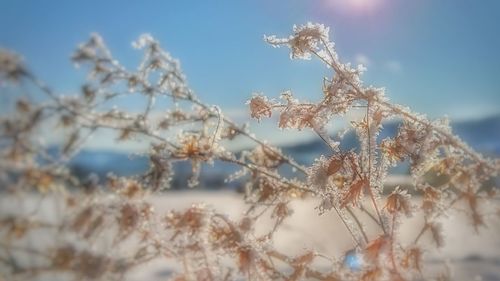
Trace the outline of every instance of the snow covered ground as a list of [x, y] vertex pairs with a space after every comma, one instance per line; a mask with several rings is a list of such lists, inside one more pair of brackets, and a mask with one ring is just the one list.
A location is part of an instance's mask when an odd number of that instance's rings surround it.
[[[423, 241], [429, 245], [424, 257], [426, 269], [436, 273], [444, 271], [445, 260], [449, 265], [452, 273], [452, 280], [500, 280], [500, 224], [498, 220], [489, 223], [488, 228], [482, 228], [478, 236], [460, 212], [451, 211], [443, 222], [443, 228], [446, 235], [444, 247], [439, 250], [430, 242], [430, 237], [424, 237]], [[348, 251], [352, 245], [350, 237], [334, 212], [319, 216], [315, 208], [318, 204], [317, 199], [310, 198], [303, 200], [292, 202], [293, 215], [287, 219], [275, 237], [275, 246], [280, 250], [289, 254], [302, 253], [309, 248], [330, 256], [340, 257]], [[185, 191], [181, 192], [170, 192], [150, 199], [158, 214], [173, 209], [184, 209], [195, 203], [204, 202], [218, 211], [227, 214], [233, 219], [237, 219], [246, 209], [240, 194], [226, 191], [215, 192], [201, 191]], [[165, 276], [175, 270], [176, 265], [168, 263], [164, 260], [157, 260], [131, 271], [128, 281], [153, 280], [165, 280]], [[408, 243], [415, 238], [424, 223], [416, 217], [404, 222], [400, 234], [401, 242]], [[12, 208], [21, 208], [13, 201], [2, 195], [0, 199], [0, 214], [7, 212]], [[51, 210], [57, 209], [50, 206], [50, 200], [46, 200], [39, 210], [50, 216]], [[377, 229], [373, 226], [368, 232], [369, 236], [374, 237]], [[50, 241], [54, 237], [37, 237], [37, 242], [44, 240]], [[269, 222], [264, 220], [258, 224], [269, 227]]]
[[[490, 223], [487, 228], [482, 228], [478, 236], [462, 214], [452, 211], [442, 222], [445, 235], [445, 246], [438, 250], [431, 242], [430, 237], [424, 237], [429, 246], [424, 258], [427, 269], [437, 274], [444, 271], [446, 261], [451, 269], [452, 280], [461, 280], [465, 281], [476, 280], [500, 280], [500, 222], [497, 220]], [[348, 234], [336, 215], [331, 213], [320, 216], [315, 208], [318, 204], [317, 200], [312, 198], [304, 200], [293, 202], [294, 214], [288, 219], [275, 236], [276, 248], [288, 253], [300, 253], [307, 249], [314, 249], [327, 255], [340, 256], [350, 249], [352, 243]], [[208, 192], [188, 191], [186, 192], [173, 192], [153, 199], [154, 204], [158, 210], [180, 209], [188, 207], [194, 203], [204, 202], [213, 207], [220, 212], [228, 214], [232, 218], [237, 218], [246, 209], [239, 194], [227, 192]], [[138, 271], [134, 272], [130, 280], [160, 280], [163, 275], [169, 272], [169, 266], [161, 263], [153, 263]], [[408, 242], [413, 240], [424, 223], [417, 218], [413, 218], [402, 225], [401, 238], [403, 242]], [[375, 235], [374, 228], [370, 232]]]

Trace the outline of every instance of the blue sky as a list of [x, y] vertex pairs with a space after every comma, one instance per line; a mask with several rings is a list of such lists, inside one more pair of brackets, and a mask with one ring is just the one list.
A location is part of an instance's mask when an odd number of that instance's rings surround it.
[[75, 46], [86, 39], [91, 32], [98, 32], [104, 37], [115, 57], [128, 67], [134, 68], [141, 55], [129, 45], [142, 33], [147, 32], [155, 36], [172, 55], [180, 59], [191, 86], [201, 98], [209, 103], [218, 104], [228, 112], [244, 109], [244, 103], [254, 91], [261, 91], [270, 96], [278, 96], [281, 91], [290, 89], [303, 99], [316, 100], [320, 93], [322, 76], [328, 75], [328, 71], [319, 62], [291, 61], [286, 50], [270, 48], [261, 40], [264, 34], [288, 35], [293, 25], [309, 21], [322, 23], [331, 26], [331, 35], [343, 60], [366, 63], [369, 68], [363, 79], [369, 84], [386, 87], [388, 95], [393, 101], [407, 105], [432, 117], [447, 115], [455, 119], [474, 118], [500, 113], [500, 1], [430, 0], [296, 0], [278, 1], [272, 0], [180, 1], [41, 1], [1, 0], [0, 5], [0, 47], [18, 50], [37, 74], [60, 92], [69, 93], [78, 89], [85, 76], [83, 71], [74, 69], [68, 58]]

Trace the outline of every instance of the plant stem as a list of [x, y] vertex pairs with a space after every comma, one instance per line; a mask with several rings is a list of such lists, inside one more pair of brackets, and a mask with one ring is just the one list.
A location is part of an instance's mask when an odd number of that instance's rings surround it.
[[367, 135], [368, 133], [368, 191], [373, 205], [376, 211], [378, 219], [383, 230], [384, 234], [386, 234], [386, 230], [382, 220], [381, 214], [380, 212], [377, 204], [375, 198], [371, 185], [371, 180], [372, 158], [372, 149], [371, 151], [372, 143], [372, 136], [370, 128], [370, 108], [371, 102], [372, 101], [368, 100], [366, 111]]

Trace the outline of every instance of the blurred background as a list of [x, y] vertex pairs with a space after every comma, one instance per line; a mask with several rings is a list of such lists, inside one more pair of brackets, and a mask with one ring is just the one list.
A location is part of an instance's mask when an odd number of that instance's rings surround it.
[[[75, 47], [93, 32], [101, 34], [117, 59], [128, 68], [135, 69], [142, 55], [129, 44], [144, 32], [151, 33], [175, 57], [179, 59], [192, 89], [206, 104], [218, 104], [225, 114], [240, 124], [249, 121], [249, 112], [245, 103], [254, 91], [274, 97], [289, 89], [301, 100], [317, 101], [321, 97], [322, 78], [331, 74], [319, 61], [291, 61], [286, 50], [275, 49], [262, 42], [263, 34], [289, 35], [293, 24], [319, 22], [331, 27], [330, 34], [343, 61], [366, 66], [368, 70], [363, 77], [366, 84], [386, 88], [386, 94], [393, 102], [403, 104], [432, 118], [449, 117], [454, 131], [474, 148], [487, 155], [500, 155], [500, 24], [498, 1], [432, 0], [409, 1], [383, 0], [197, 1], [19, 1], [2, 0], [0, 4], [0, 47], [14, 50], [22, 55], [32, 71], [59, 93], [70, 95], [78, 92], [86, 77], [86, 71], [75, 70], [69, 58]], [[130, 154], [144, 151], [148, 143], [132, 142], [116, 145], [114, 137], [102, 132], [94, 136], [71, 163], [73, 170], [83, 176], [93, 173], [103, 176], [111, 170], [119, 175], [135, 174], [148, 168], [148, 160], [140, 155], [131, 159]], [[275, 118], [260, 123], [250, 122], [250, 129], [260, 138], [280, 147], [303, 164], [311, 163], [314, 158], [327, 152], [327, 147], [310, 132], [279, 131]], [[203, 169], [202, 186], [220, 189], [230, 167], [217, 165]], [[116, 106], [132, 112], [140, 110], [136, 98], [118, 99]], [[14, 95], [0, 95], [0, 110], [8, 110]], [[381, 137], [393, 134], [399, 123], [387, 123]], [[59, 138], [49, 133], [43, 136], [48, 145], [57, 147]], [[230, 148], [237, 151], [248, 147], [249, 143], [237, 140]], [[340, 121], [330, 124], [332, 135], [346, 124]], [[347, 134], [345, 147], [355, 146], [355, 136]], [[189, 172], [189, 165], [177, 167], [179, 175]], [[406, 169], [402, 168], [395, 173], [404, 174]], [[183, 181], [173, 185], [183, 187]]]

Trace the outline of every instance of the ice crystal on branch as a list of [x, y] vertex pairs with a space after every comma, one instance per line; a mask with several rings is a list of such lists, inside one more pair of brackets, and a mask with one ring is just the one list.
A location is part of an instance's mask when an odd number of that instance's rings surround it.
[[282, 38], [280, 39], [275, 36], [265, 36], [265, 40], [269, 43], [275, 46], [286, 44], [291, 48], [290, 58], [295, 59], [311, 59], [311, 52], [317, 50], [319, 45], [323, 42], [329, 42], [329, 28], [321, 24], [314, 24], [309, 22], [305, 25], [298, 26], [294, 25], [293, 30], [295, 33], [288, 38]]
[[[71, 59], [89, 72], [79, 96], [60, 96], [26, 69], [17, 55], [0, 49], [0, 82], [12, 81], [30, 84], [47, 96], [46, 101], [38, 103], [26, 97], [12, 101], [13, 114], [0, 117], [0, 185], [21, 204], [18, 212], [0, 215], [0, 234], [3, 250], [0, 254], [1, 277], [16, 280], [59, 277], [77, 280], [122, 280], [132, 270], [152, 261], [181, 265], [168, 278], [172, 280], [396, 280], [429, 279], [422, 256], [429, 240], [439, 247], [446, 241], [441, 224], [447, 211], [459, 205], [477, 231], [490, 220], [483, 203], [495, 204], [499, 198], [490, 180], [499, 173], [500, 161], [487, 159], [474, 151], [455, 135], [445, 119], [432, 121], [401, 106], [390, 103], [382, 89], [364, 86], [360, 77], [363, 70], [341, 62], [329, 37], [329, 28], [321, 24], [293, 26], [293, 34], [288, 37], [265, 36], [266, 41], [276, 47], [288, 45], [291, 59], [319, 59], [331, 72], [330, 77], [318, 78], [320, 91], [315, 102], [298, 100], [290, 91], [282, 93], [280, 101], [255, 93], [248, 102], [250, 117], [259, 120], [272, 116], [274, 110], [279, 116], [277, 128], [313, 131], [330, 150], [305, 167], [272, 145], [257, 138], [246, 128], [227, 118], [219, 107], [201, 102], [190, 88], [177, 60], [160, 47], [160, 43], [149, 34], [143, 35], [132, 45], [144, 53], [141, 62], [135, 70], [128, 70], [114, 58], [101, 37], [95, 34], [77, 48]], [[187, 184], [193, 187], [199, 184], [199, 175], [203, 166], [220, 162], [237, 167], [237, 172], [227, 176], [226, 181], [239, 181], [245, 193], [246, 210], [241, 218], [230, 217], [205, 204], [196, 204], [184, 210], [157, 211], [151, 202], [175, 180], [175, 164], [185, 161], [193, 167]], [[126, 177], [108, 175], [106, 179], [74, 177], [67, 164], [95, 132], [104, 130], [113, 132], [118, 145], [136, 139], [151, 144], [142, 154], [148, 158], [151, 166], [144, 173]], [[340, 219], [337, 227], [350, 237], [347, 255], [330, 257], [313, 248], [292, 254], [280, 249], [275, 237], [284, 229], [294, 212], [295, 204], [304, 198], [313, 200], [319, 215], [331, 212]], [[358, 147], [347, 150], [342, 147], [342, 133], [334, 139], [329, 135], [329, 125], [350, 112], [358, 116], [348, 125], [358, 139]], [[413, 181], [406, 186], [393, 188], [387, 185], [389, 168], [408, 161]], [[410, 243], [403, 243], [399, 234], [402, 223], [409, 215], [420, 216], [422, 224]], [[129, 96], [144, 100], [145, 107], [135, 114], [111, 105], [118, 99]], [[61, 132], [64, 138], [56, 154], [38, 140], [42, 131]], [[246, 138], [255, 146], [236, 154], [224, 146], [237, 138]], [[379, 134], [386, 120], [402, 120], [396, 133], [381, 140]], [[57, 207], [59, 219], [49, 220], [42, 215], [43, 202], [50, 199]], [[47, 244], [35, 245], [25, 242], [41, 233], [53, 240]], [[39, 196], [41, 203], [29, 211], [22, 208]], [[354, 267], [341, 262], [354, 257], [358, 264]], [[23, 258], [27, 252], [34, 257], [27, 263]], [[158, 99], [170, 107], [158, 108]]]
[[22, 64], [22, 59], [16, 54], [4, 49], [0, 49], [0, 81], [10, 81], [17, 82], [22, 76], [26, 74], [26, 70], [24, 68]]
[[[468, 203], [472, 225], [477, 228], [485, 222], [477, 206], [476, 200], [480, 189], [485, 187], [486, 179], [498, 175], [498, 166], [475, 152], [453, 134], [446, 120], [429, 121], [426, 117], [412, 112], [405, 107], [389, 103], [382, 89], [363, 86], [360, 76], [364, 69], [352, 69], [349, 64], [341, 63], [332, 42], [329, 42], [328, 29], [322, 25], [309, 23], [300, 27], [294, 26], [292, 36], [280, 39], [275, 36], [265, 36], [266, 41], [275, 47], [286, 45], [291, 49], [290, 58], [310, 59], [314, 56], [333, 70], [332, 77], [323, 78], [323, 97], [316, 103], [298, 101], [289, 94], [282, 95], [287, 104], [272, 108], [280, 113], [279, 128], [300, 129], [309, 128], [331, 148], [332, 158], [321, 155], [307, 171], [307, 182], [322, 196], [319, 212], [336, 211], [357, 245], [368, 244], [368, 256], [376, 257], [383, 256], [392, 261], [387, 265], [377, 262], [375, 269], [366, 268], [360, 279], [379, 280], [386, 278], [397, 280], [412, 279], [411, 270], [403, 272], [401, 267], [421, 272], [420, 257], [421, 250], [417, 245], [405, 251], [399, 243], [397, 233], [402, 217], [398, 214], [411, 215], [414, 207], [410, 202], [408, 190], [398, 187], [390, 191], [384, 190], [389, 167], [409, 160], [411, 167], [411, 175], [414, 180], [414, 193], [423, 192], [422, 207], [426, 223], [415, 240], [415, 245], [427, 231], [438, 246], [443, 245], [442, 230], [434, 221], [443, 215], [445, 209], [453, 207], [460, 198]], [[337, 145], [332, 145], [324, 129], [331, 120], [356, 108], [364, 112], [364, 117], [351, 123], [358, 137], [360, 150], [342, 152]], [[350, 208], [359, 209], [369, 215], [380, 227], [381, 238], [370, 241], [358, 217]], [[394, 118], [401, 119], [402, 123], [395, 136], [378, 141], [378, 135], [385, 121]], [[445, 181], [438, 183], [431, 180], [432, 173]], [[398, 260], [403, 254], [405, 262], [401, 265]]]
[[406, 215], [410, 215], [411, 213], [411, 208], [410, 197], [406, 190], [402, 190], [399, 186], [394, 189], [394, 190], [387, 198], [386, 203], [384, 207], [390, 214], [393, 214], [402, 213]]
[[251, 117], [259, 120], [263, 117], [271, 117], [272, 113], [272, 108], [273, 106], [268, 99], [264, 96], [259, 94], [255, 94], [247, 103], [250, 107]]

